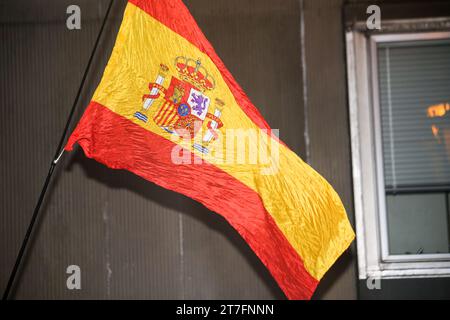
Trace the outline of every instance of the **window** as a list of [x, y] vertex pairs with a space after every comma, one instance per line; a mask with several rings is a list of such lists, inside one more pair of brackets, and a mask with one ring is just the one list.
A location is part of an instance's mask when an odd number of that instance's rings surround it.
[[[401, 33], [395, 27], [396, 33], [389, 33], [389, 29], [381, 33], [368, 34], [356, 28], [346, 33], [349, 99], [352, 147], [353, 173], [359, 273], [361, 278], [372, 277], [383, 277], [387, 278], [445, 276], [450, 276], [450, 57], [450, 32], [429, 32], [425, 30], [413, 33]], [[409, 21], [408, 31], [414, 28], [415, 21]], [[406, 25], [399, 20], [398, 25]]]

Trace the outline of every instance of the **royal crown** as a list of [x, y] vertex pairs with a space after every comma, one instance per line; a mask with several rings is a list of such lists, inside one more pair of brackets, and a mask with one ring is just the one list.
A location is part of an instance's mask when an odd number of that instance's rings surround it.
[[175, 59], [175, 66], [178, 72], [181, 79], [188, 82], [202, 91], [211, 90], [215, 88], [215, 81], [214, 79], [201, 64], [200, 59], [196, 60], [180, 56]]

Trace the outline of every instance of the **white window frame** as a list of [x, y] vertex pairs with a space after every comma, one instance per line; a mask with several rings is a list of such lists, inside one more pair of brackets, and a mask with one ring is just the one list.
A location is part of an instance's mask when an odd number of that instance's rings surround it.
[[[376, 51], [378, 43], [382, 42], [441, 39], [450, 39], [450, 32], [433, 32], [423, 31], [412, 33], [402, 33], [394, 26], [403, 26], [409, 22], [403, 21], [393, 22], [389, 20], [388, 25], [394, 27], [395, 33], [367, 33], [364, 25], [355, 26], [350, 30], [346, 32], [347, 72], [351, 141], [355, 216], [359, 279], [374, 278], [407, 278], [430, 277], [450, 277], [450, 254], [425, 254], [395, 255], [389, 254], [388, 241], [385, 188], [384, 180], [378, 78], [377, 58]], [[409, 23], [425, 23], [419, 20]]]

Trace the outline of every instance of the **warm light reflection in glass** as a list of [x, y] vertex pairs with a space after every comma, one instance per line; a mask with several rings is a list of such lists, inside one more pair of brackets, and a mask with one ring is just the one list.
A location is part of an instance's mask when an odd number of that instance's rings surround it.
[[433, 105], [428, 107], [427, 109], [427, 113], [428, 117], [432, 118], [437, 117], [443, 117], [446, 113], [450, 111], [450, 104], [448, 103], [441, 103], [443, 104]]
[[450, 128], [447, 121], [443, 120], [450, 117], [450, 103], [443, 103], [435, 105], [429, 106], [427, 109], [427, 117], [432, 118], [436, 118], [434, 121], [435, 123], [431, 125], [431, 130], [433, 135], [438, 143], [444, 142], [445, 147], [446, 151], [449, 161], [450, 161]]
[[439, 128], [434, 125], [431, 126], [431, 127], [433, 135], [433, 136], [439, 140], [439, 144], [440, 143], [439, 134]]

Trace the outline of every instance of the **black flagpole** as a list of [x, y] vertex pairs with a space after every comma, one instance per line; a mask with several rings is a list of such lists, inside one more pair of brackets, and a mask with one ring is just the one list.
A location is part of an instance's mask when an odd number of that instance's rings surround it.
[[3, 294], [2, 300], [7, 300], [18, 270], [32, 232], [34, 225], [36, 221], [53, 173], [56, 166], [64, 150], [63, 145], [78, 103], [82, 90], [99, 43], [108, 17], [112, 6], [113, 0], [110, 0], [108, 7], [99, 32], [87, 65], [81, 82], [75, 99], [72, 106], [70, 113], [56, 151], [39, 197], [26, 233], [19, 251], [5, 290]]

